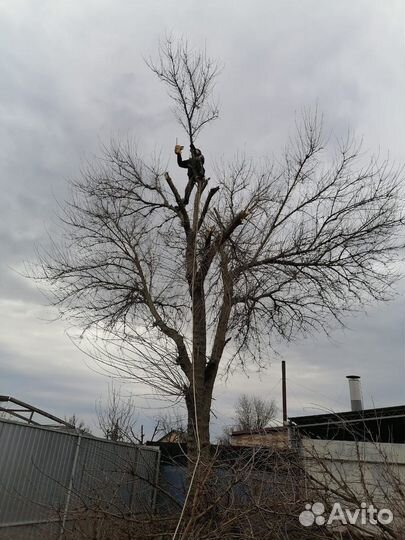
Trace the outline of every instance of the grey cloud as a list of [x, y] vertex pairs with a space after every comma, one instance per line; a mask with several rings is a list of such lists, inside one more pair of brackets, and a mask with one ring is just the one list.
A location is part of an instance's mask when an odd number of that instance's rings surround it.
[[[304, 107], [318, 106], [325, 115], [327, 129], [343, 137], [349, 127], [365, 140], [366, 150], [390, 149], [392, 157], [403, 161], [405, 77], [401, 2], [364, 1], [331, 3], [312, 0], [239, 2], [191, 1], [180, 7], [176, 1], [142, 3], [123, 0], [114, 4], [106, 0], [84, 0], [79, 3], [32, 2], [25, 0], [4, 3], [0, 27], [0, 117], [0, 215], [0, 318], [8, 327], [0, 342], [9, 350], [0, 351], [0, 368], [7, 385], [23, 400], [27, 395], [46, 408], [91, 414], [81, 380], [92, 386], [92, 371], [83, 377], [83, 360], [58, 327], [38, 328], [36, 305], [42, 302], [34, 288], [10, 270], [33, 258], [36, 246], [47, 244], [47, 231], [56, 235], [57, 202], [67, 197], [67, 180], [76, 177], [84, 160], [99, 153], [99, 146], [113, 137], [135, 139], [148, 157], [156, 149], [171, 163], [173, 142], [183, 134], [170, 113], [170, 103], [163, 88], [148, 70], [142, 58], [155, 52], [158, 37], [167, 31], [186, 36], [198, 46], [206, 44], [209, 52], [225, 64], [216, 89], [221, 107], [221, 119], [200, 137], [210, 175], [213, 161], [223, 155], [231, 157], [241, 149], [257, 158], [268, 154], [278, 157], [294, 127], [295, 116]], [[399, 302], [374, 308], [369, 318], [349, 319], [350, 331], [333, 333], [334, 343], [318, 336], [281, 350], [289, 364], [291, 410], [295, 413], [310, 409], [312, 402], [331, 409], [348, 405], [344, 375], [355, 367], [363, 377], [366, 403], [391, 404], [405, 401], [402, 385], [404, 379], [403, 304]], [[265, 394], [271, 387], [278, 393], [279, 359], [272, 357], [272, 368], [260, 380], [253, 370], [248, 381], [241, 374], [219, 385], [215, 407], [224, 422], [232, 413], [232, 403], [244, 388]], [[54, 392], [50, 387], [57, 373], [67, 380], [65, 388], [60, 380]], [[72, 391], [76, 386], [80, 392], [80, 411], [75, 407]], [[56, 366], [51, 357], [59, 355], [60, 365]]]

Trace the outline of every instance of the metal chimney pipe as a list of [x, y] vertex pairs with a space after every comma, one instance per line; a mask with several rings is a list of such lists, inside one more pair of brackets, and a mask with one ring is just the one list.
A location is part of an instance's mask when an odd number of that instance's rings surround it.
[[354, 375], [350, 375], [346, 377], [349, 382], [350, 395], [351, 403], [351, 411], [361, 411], [363, 408], [361, 388], [360, 376]]

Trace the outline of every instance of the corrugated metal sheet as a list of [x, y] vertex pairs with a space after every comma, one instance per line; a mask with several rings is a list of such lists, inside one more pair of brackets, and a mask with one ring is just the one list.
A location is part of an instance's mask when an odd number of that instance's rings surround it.
[[36, 523], [63, 517], [68, 502], [70, 512], [84, 503], [122, 510], [135, 511], [152, 510], [156, 487], [154, 482], [159, 466], [159, 452], [154, 448], [115, 443], [91, 437], [6, 421], [0, 421], [0, 527], [9, 526], [13, 524]]

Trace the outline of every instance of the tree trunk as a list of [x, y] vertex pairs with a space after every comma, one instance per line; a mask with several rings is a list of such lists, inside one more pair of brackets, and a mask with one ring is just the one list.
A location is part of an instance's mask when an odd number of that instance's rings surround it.
[[182, 538], [187, 538], [187, 529], [193, 526], [194, 521], [200, 513], [202, 508], [209, 497], [209, 479], [206, 474], [210, 474], [210, 445], [209, 428], [211, 397], [210, 393], [205, 393], [204, 386], [197, 384], [194, 392], [191, 385], [186, 398], [188, 417], [187, 451], [188, 463], [188, 487], [183, 514], [185, 527]]
[[186, 402], [188, 415], [187, 450], [187, 454], [189, 461], [189, 470], [193, 471], [196, 464], [208, 463], [210, 455], [210, 432], [209, 427], [211, 403], [211, 394], [206, 392], [204, 385], [199, 385], [197, 380], [195, 391], [191, 385], [189, 391], [186, 397]]

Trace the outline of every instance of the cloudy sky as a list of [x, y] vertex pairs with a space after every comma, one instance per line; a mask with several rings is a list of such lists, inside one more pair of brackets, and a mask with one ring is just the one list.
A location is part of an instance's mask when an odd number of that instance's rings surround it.
[[[173, 143], [183, 136], [170, 111], [170, 103], [162, 87], [145, 65], [144, 58], [155, 54], [159, 37], [168, 33], [186, 37], [197, 47], [206, 46], [209, 53], [219, 59], [224, 67], [216, 89], [221, 111], [220, 120], [205, 131], [200, 139], [208, 164], [240, 150], [259, 158], [266, 156], [276, 158], [294, 128], [295, 117], [305, 107], [318, 107], [324, 114], [327, 128], [339, 136], [350, 130], [364, 139], [364, 150], [388, 154], [394, 162], [405, 162], [405, 5], [403, 1], [357, 0], [273, 0], [245, 2], [238, 0], [180, 2], [172, 0], [0, 0], [0, 169], [0, 245], [0, 393], [17, 397], [60, 416], [75, 413], [93, 424], [95, 401], [106, 394], [108, 381], [70, 342], [62, 322], [49, 322], [56, 317], [35, 285], [20, 274], [26, 262], [34, 261], [36, 246], [47, 246], [48, 236], [58, 235], [58, 203], [67, 197], [67, 181], [78, 176], [81, 165], [99, 153], [100, 146], [114, 137], [134, 138], [146, 154], [159, 150], [167, 161], [173, 158]], [[331, 341], [319, 335], [281, 350], [288, 365], [288, 386], [290, 414], [309, 414], [321, 410], [346, 410], [349, 402], [345, 375], [352, 372], [362, 376], [365, 405], [385, 406], [405, 403], [405, 298], [398, 287], [399, 297], [391, 304], [370, 307], [368, 315], [347, 319], [348, 330], [334, 332]], [[238, 375], [219, 383], [215, 403], [216, 425], [229, 422], [234, 401], [241, 391], [280, 399], [280, 358], [269, 352], [269, 369], [263, 374]], [[155, 414], [155, 402], [138, 397], [142, 422]], [[138, 395], [144, 391], [135, 385], [127, 385], [123, 393]]]

